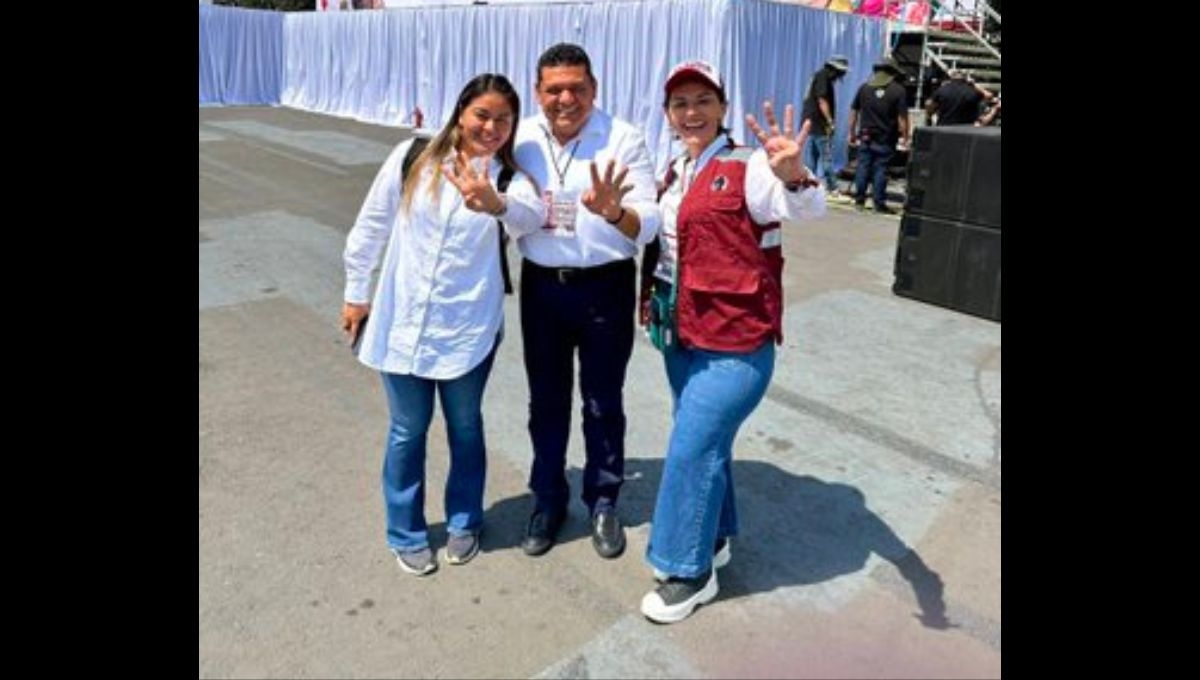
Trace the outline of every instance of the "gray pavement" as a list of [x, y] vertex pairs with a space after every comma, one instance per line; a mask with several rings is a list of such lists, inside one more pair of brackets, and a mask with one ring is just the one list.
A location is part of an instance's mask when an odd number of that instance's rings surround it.
[[[378, 166], [404, 131], [282, 108], [199, 108], [199, 676], [204, 677], [999, 677], [1001, 670], [1000, 324], [896, 296], [890, 290], [898, 220], [836, 204], [821, 222], [785, 226], [786, 328], [771, 390], [739, 435], [734, 466], [744, 533], [733, 542], [733, 562], [720, 572], [720, 595], [683, 623], [660, 627], [641, 618], [637, 604], [653, 583], [643, 555], [670, 422], [668, 393], [659, 356], [642, 337], [635, 346], [626, 390], [628, 479], [620, 501], [630, 546], [619, 560], [602, 561], [591, 548], [583, 506], [576, 498], [560, 543], [544, 557], [527, 558], [518, 547], [529, 508], [527, 402], [515, 297], [506, 298], [507, 330], [484, 401], [489, 453], [486, 528], [479, 557], [420, 579], [402, 573], [386, 550], [379, 478], [386, 413], [379, 377], [352, 359], [338, 328], [344, 238]], [[445, 434], [438, 415], [429, 438], [427, 511], [436, 547], [444, 544]], [[583, 454], [577, 414], [569, 456], [573, 489], [578, 490]], [[515, 247], [509, 253], [515, 278], [521, 269]]]

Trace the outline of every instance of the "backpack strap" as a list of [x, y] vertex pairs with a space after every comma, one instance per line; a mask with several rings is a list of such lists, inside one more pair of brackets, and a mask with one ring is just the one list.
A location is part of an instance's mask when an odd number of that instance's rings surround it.
[[[498, 221], [499, 246], [501, 270], [505, 294], [512, 295], [513, 289], [507, 257], [506, 248], [509, 238], [506, 232], [502, 221]], [[497, 189], [499, 193], [505, 193], [516, 171], [511, 167], [504, 165], [501, 170], [497, 183]]]
[[430, 139], [426, 137], [415, 137], [412, 142], [402, 162], [401, 171], [401, 184], [403, 184], [409, 170], [421, 152], [428, 146]]
[[[501, 221], [498, 227], [501, 270], [505, 294], [512, 294], [513, 290], [506, 253], [508, 238]], [[401, 168], [401, 184], [403, 184], [409, 170], [422, 151], [428, 146], [430, 139], [425, 137], [415, 137], [404, 157]], [[498, 194], [506, 191], [514, 175], [514, 169], [504, 165], [499, 175], [497, 183]]]

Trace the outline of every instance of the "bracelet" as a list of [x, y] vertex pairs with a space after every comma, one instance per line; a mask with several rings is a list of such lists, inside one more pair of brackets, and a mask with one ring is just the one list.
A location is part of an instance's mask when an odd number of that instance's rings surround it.
[[620, 212], [618, 216], [615, 220], [608, 220], [606, 217], [606, 222], [614, 226], [618, 225], [623, 219], [626, 213], [626, 209], [622, 206]]
[[810, 175], [802, 180], [784, 183], [784, 188], [789, 192], [794, 193], [804, 188], [818, 186], [819, 182]]

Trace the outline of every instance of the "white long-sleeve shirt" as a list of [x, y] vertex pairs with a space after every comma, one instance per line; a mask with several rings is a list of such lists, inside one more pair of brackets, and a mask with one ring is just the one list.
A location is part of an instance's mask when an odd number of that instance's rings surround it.
[[[782, 181], [772, 172], [764, 149], [760, 148], [753, 152], [747, 162], [745, 178], [745, 200], [751, 216], [758, 224], [789, 220], [810, 219], [822, 216], [827, 208], [824, 187], [809, 187], [796, 192], [788, 192]], [[662, 280], [672, 284], [675, 264], [677, 260], [677, 226], [679, 210], [692, 178], [698, 176], [708, 161], [729, 144], [725, 135], [719, 135], [694, 161], [686, 156], [675, 159], [672, 163], [675, 179], [659, 201], [662, 212], [662, 224], [660, 232], [660, 253], [654, 275]], [[771, 232], [782, 236], [781, 229]]]
[[[610, 159], [615, 159], [616, 174], [624, 167], [630, 168], [624, 182], [635, 187], [622, 199], [622, 206], [637, 211], [641, 227], [636, 239], [629, 239], [602, 217], [591, 212], [577, 200], [574, 237], [553, 236], [548, 230], [536, 230], [518, 239], [518, 246], [523, 256], [538, 264], [549, 267], [591, 267], [637, 256], [640, 247], [656, 236], [661, 222], [661, 213], [657, 203], [654, 169], [642, 133], [631, 124], [613, 118], [598, 108], [593, 110], [577, 137], [561, 146], [550, 133], [551, 126], [541, 112], [520, 122], [516, 143], [515, 156], [518, 163], [535, 181], [543, 191], [557, 191], [562, 185], [581, 194], [592, 187], [590, 165], [594, 160], [601, 178]], [[559, 171], [563, 176], [560, 184]]]
[[[490, 351], [503, 324], [503, 283], [501, 274], [497, 218], [467, 209], [457, 188], [443, 178], [435, 198], [427, 189], [433, 166], [427, 166], [417, 186], [408, 215], [403, 212], [400, 187], [402, 162], [412, 141], [401, 142], [381, 168], [348, 235], [344, 255], [346, 278], [344, 300], [351, 303], [365, 303], [370, 297], [371, 275], [383, 253], [383, 262], [358, 355], [360, 362], [381, 371], [440, 380], [459, 378], [483, 361]], [[506, 191], [507, 210], [501, 219], [513, 239], [540, 228], [545, 221], [545, 207], [527, 177], [517, 172]], [[502, 165], [494, 159], [488, 173], [494, 186]]]

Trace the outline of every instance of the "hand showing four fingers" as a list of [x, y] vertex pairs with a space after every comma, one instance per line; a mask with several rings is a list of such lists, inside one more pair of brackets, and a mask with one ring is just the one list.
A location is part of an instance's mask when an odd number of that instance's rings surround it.
[[583, 205], [589, 210], [611, 223], [617, 221], [621, 215], [621, 203], [625, 195], [633, 189], [633, 184], [623, 185], [624, 181], [628, 172], [628, 167], [623, 168], [614, 178], [615, 160], [609, 159], [603, 178], [599, 175], [595, 162], [591, 163], [590, 168], [592, 183], [592, 187], [584, 192], [581, 198]]
[[802, 149], [809, 135], [811, 122], [806, 119], [793, 139], [792, 134], [794, 115], [794, 107], [790, 104], [786, 105], [783, 130], [780, 129], [771, 103], [768, 99], [763, 105], [764, 118], [769, 128], [765, 130], [759, 125], [753, 114], [746, 114], [746, 123], [766, 151], [772, 172], [784, 183], [796, 183], [808, 181], [811, 177], [802, 163]]
[[505, 206], [504, 200], [496, 191], [490, 181], [487, 173], [491, 160], [491, 156], [483, 157], [482, 171], [477, 171], [468, 157], [460, 151], [455, 154], [453, 165], [444, 172], [448, 181], [460, 191], [465, 205], [469, 210], [495, 215], [501, 213]]

